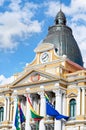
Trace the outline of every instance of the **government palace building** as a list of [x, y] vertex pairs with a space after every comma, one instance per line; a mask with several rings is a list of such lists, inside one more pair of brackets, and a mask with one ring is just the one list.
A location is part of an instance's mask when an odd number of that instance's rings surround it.
[[[35, 49], [35, 57], [33, 61], [27, 65], [21, 73], [18, 73], [14, 75], [14, 80], [12, 83], [0, 86], [0, 130], [86, 130], [86, 70], [83, 66], [83, 61], [81, 53], [77, 43], [73, 36], [72, 29], [66, 25], [67, 21], [66, 20], [65, 14], [63, 13], [61, 9], [60, 9], [55, 18], [55, 24], [50, 27], [49, 27], [47, 36], [44, 39]], [[62, 119], [56, 119], [55, 116], [51, 116], [46, 114], [46, 105], [45, 92], [48, 97], [54, 109], [60, 113], [61, 114], [69, 117], [69, 119], [67, 120], [60, 118]], [[16, 111], [17, 103], [18, 99], [20, 103], [20, 106], [25, 117], [25, 122], [23, 122], [21, 128], [17, 129], [15, 126]], [[31, 101], [33, 109], [37, 114], [43, 117], [43, 118], [38, 121], [34, 120], [31, 115], [30, 113], [31, 109], [30, 105], [28, 105], [27, 97], [29, 97]], [[19, 123], [21, 122], [16, 122]]]

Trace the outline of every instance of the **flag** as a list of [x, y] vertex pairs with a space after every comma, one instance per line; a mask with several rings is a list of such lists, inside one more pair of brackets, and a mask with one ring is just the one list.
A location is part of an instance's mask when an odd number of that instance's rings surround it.
[[50, 102], [50, 101], [47, 95], [45, 93], [46, 103], [46, 114], [55, 118], [57, 119], [55, 120], [59, 120], [63, 118], [63, 119], [68, 120], [69, 118], [69, 116], [65, 116], [59, 113]]
[[20, 102], [18, 102], [18, 106], [20, 113], [20, 117], [21, 125], [24, 121], [25, 123], [25, 117], [23, 112], [21, 108]]
[[47, 94], [45, 92], [44, 96], [45, 94], [46, 101], [50, 102], [50, 100]]
[[38, 114], [36, 112], [33, 108], [31, 102], [29, 98], [28, 99], [29, 104], [31, 115], [31, 117], [36, 121], [38, 121], [42, 119], [44, 117], [42, 116], [41, 116]]
[[16, 113], [15, 118], [15, 124], [16, 130], [21, 130], [21, 128], [20, 117], [18, 105], [17, 103]]
[[25, 117], [21, 108], [20, 103], [18, 100], [16, 110], [15, 123], [16, 130], [21, 130], [21, 126], [24, 121], [25, 123]]

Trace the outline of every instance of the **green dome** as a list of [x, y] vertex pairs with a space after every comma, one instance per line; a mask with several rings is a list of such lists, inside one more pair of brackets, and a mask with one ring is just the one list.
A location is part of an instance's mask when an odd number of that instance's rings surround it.
[[76, 41], [74, 38], [74, 36], [73, 36], [71, 28], [70, 29], [67, 25], [66, 27], [66, 18], [63, 12], [60, 10], [56, 16], [55, 20], [55, 24], [56, 25], [49, 27], [48, 32], [48, 34], [43, 41], [42, 45], [43, 44], [46, 43], [50, 43], [54, 44], [56, 53], [60, 56], [65, 55], [72, 61], [80, 65], [81, 66], [83, 66], [83, 62], [80, 50]]

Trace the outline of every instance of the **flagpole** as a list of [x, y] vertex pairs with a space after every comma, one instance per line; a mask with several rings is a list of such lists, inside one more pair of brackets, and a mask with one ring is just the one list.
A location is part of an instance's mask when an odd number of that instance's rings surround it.
[[39, 125], [39, 121], [36, 121], [36, 130], [38, 130]]

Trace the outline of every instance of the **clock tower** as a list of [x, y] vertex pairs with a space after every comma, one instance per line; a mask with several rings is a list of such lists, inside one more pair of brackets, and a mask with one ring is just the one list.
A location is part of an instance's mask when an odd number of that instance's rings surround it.
[[[55, 50], [55, 46], [53, 44], [49, 43], [46, 43], [38, 45], [36, 49], [35, 50], [36, 54], [36, 58], [34, 59], [37, 59], [38, 62], [36, 63], [45, 64], [46, 64], [53, 61], [53, 60], [57, 59], [58, 56]], [[39, 59], [39, 60], [38, 61], [38, 59]]]

